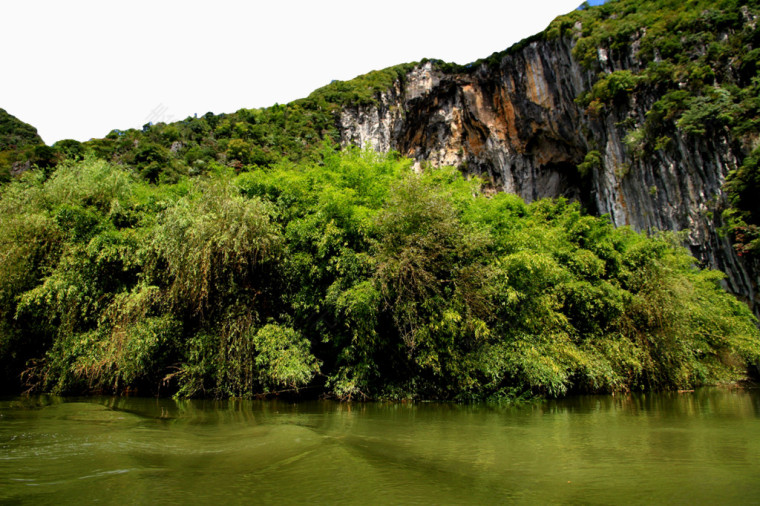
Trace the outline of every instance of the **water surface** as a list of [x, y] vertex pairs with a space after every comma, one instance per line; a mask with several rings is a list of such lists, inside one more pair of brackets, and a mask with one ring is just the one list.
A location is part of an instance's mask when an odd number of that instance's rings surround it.
[[541, 503], [598, 504], [746, 504], [760, 501], [760, 392], [707, 389], [692, 393], [619, 396], [587, 396], [517, 407], [420, 403], [341, 404], [325, 401], [293, 404], [274, 401], [183, 401], [111, 397], [6, 399], [0, 401], [0, 503], [66, 504], [98, 502], [108, 504], [160, 503], [165, 504], [235, 503], [430, 504], [537, 504]]

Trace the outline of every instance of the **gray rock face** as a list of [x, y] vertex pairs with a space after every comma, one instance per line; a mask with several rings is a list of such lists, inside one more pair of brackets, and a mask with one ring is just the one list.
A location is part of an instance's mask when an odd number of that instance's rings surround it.
[[[676, 130], [669, 146], [650, 155], [638, 155], [625, 141], [628, 134], [643, 123], [647, 112], [658, 97], [637, 95], [599, 116], [592, 116], [574, 100], [584, 91], [588, 91], [597, 79], [596, 73], [585, 70], [572, 56], [572, 40], [563, 38], [534, 42], [504, 56], [496, 67], [483, 64], [465, 74], [443, 73], [429, 62], [419, 65], [378, 98], [377, 104], [344, 109], [340, 118], [342, 144], [370, 145], [381, 151], [395, 150], [422, 163], [457, 166], [467, 173], [485, 176], [495, 188], [519, 195], [527, 201], [562, 196], [579, 201], [593, 214], [607, 214], [616, 226], [628, 225], [639, 231], [669, 230], [686, 232], [686, 243], [702, 264], [726, 272], [726, 287], [760, 313], [760, 298], [757, 293], [758, 267], [736, 254], [729, 240], [719, 234], [721, 212], [726, 202], [722, 187], [728, 171], [736, 167], [741, 155], [727, 133], [714, 138], [696, 138]], [[598, 49], [598, 60], [605, 72], [639, 69], [634, 38], [630, 53], [613, 62], [605, 48]], [[601, 154], [601, 165], [583, 176], [576, 168], [593, 149]]]

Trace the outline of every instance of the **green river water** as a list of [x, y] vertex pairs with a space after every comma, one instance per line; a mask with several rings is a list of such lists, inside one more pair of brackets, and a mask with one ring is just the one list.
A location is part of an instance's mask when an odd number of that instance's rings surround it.
[[320, 401], [292, 404], [280, 401], [177, 401], [162, 399], [96, 397], [86, 398], [13, 398], [0, 400], [0, 503], [61, 504], [358, 504], [760, 504], [760, 392], [707, 389], [691, 393], [577, 397], [513, 407], [422, 403], [339, 403]]

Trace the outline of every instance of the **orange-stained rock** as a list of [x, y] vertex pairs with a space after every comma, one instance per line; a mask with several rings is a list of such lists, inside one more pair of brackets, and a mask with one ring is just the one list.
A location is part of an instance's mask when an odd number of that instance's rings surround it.
[[[727, 288], [746, 299], [760, 312], [757, 269], [737, 256], [728, 239], [719, 234], [721, 207], [725, 202], [722, 186], [728, 171], [737, 166], [740, 157], [731, 138], [699, 138], [676, 135], [670, 149], [644, 157], [633, 154], [624, 141], [627, 134], [642, 124], [656, 96], [631, 96], [628, 103], [606, 108], [592, 117], [574, 100], [593, 85], [600, 71], [636, 70], [640, 67], [633, 49], [619, 60], [610, 59], [608, 48], [600, 48], [597, 54], [609, 56], [599, 61], [597, 70], [586, 70], [572, 58], [572, 40], [561, 38], [534, 42], [517, 51], [505, 52], [497, 66], [482, 65], [460, 74], [443, 73], [430, 62], [417, 66], [391, 89], [377, 97], [379, 104], [342, 109], [339, 123], [342, 144], [369, 144], [379, 151], [394, 150], [433, 166], [452, 165], [487, 178], [494, 189], [518, 194], [527, 201], [560, 196], [580, 201], [589, 212], [608, 215], [615, 225], [629, 225], [637, 230], [688, 230], [688, 245], [700, 262], [728, 273]], [[583, 178], [577, 168], [588, 152], [598, 150], [602, 163]]]

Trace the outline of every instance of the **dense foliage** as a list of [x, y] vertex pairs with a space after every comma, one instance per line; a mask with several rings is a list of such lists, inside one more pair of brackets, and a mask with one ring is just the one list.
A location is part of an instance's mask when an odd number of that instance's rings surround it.
[[293, 161], [316, 160], [323, 141], [339, 143], [338, 121], [342, 107], [375, 105], [379, 93], [404, 80], [415, 64], [403, 64], [381, 70], [373, 71], [348, 81], [334, 81], [303, 98], [287, 104], [258, 109], [241, 109], [234, 113], [217, 115], [209, 113], [172, 123], [145, 124], [142, 129], [113, 130], [104, 137], [83, 142], [69, 139], [58, 141], [52, 146], [45, 146], [34, 128], [0, 110], [0, 183], [8, 181], [12, 174], [17, 174], [34, 167], [49, 169], [66, 160], [80, 160], [88, 154], [137, 171], [142, 180], [153, 182], [177, 182], [181, 177], [205, 174], [214, 163], [221, 163], [239, 170], [269, 166], [283, 159]]
[[[760, 356], [757, 326], [748, 309], [721, 290], [719, 273], [697, 269], [674, 235], [644, 236], [581, 213], [577, 205], [561, 200], [527, 204], [511, 195], [483, 196], [478, 180], [466, 180], [452, 168], [415, 174], [408, 159], [353, 149], [335, 152], [341, 107], [374, 105], [379, 93], [404, 80], [411, 64], [369, 73], [347, 82], [334, 82], [293, 103], [154, 124], [81, 143], [69, 139], [44, 147], [33, 129], [0, 111], [0, 181], [0, 327], [0, 381], [7, 387], [68, 393], [133, 389], [189, 396], [243, 396], [308, 389], [342, 398], [502, 399], [525, 395], [689, 387], [736, 379]], [[670, 147], [676, 134], [729, 139], [748, 155], [727, 182], [732, 207], [725, 215], [742, 254], [758, 248], [758, 150], [751, 151], [759, 134], [757, 1], [619, 0], [559, 17], [546, 31], [506, 51], [514, 52], [535, 40], [572, 37], [575, 57], [592, 73], [599, 70], [599, 47], [615, 62], [629, 58], [635, 41], [639, 66], [598, 75], [578, 101], [592, 117], [625, 105], [638, 92], [655, 98], [644, 122], [629, 134], [628, 142], [639, 157]], [[472, 72], [482, 65], [498, 65], [506, 53], [464, 66], [433, 61], [444, 72]], [[585, 175], [601, 166], [601, 152], [590, 150], [578, 170]]]
[[9, 180], [14, 169], [29, 169], [32, 165], [47, 167], [55, 163], [54, 150], [45, 145], [34, 127], [21, 121], [0, 107], [0, 183], [4, 182]]
[[[592, 117], [604, 118], [612, 108], [625, 108], [634, 97], [652, 97], [646, 117], [632, 122], [626, 141], [634, 157], [652, 156], [656, 151], [677, 149], [675, 138], [685, 136], [725, 139], [739, 156], [740, 164], [729, 176], [726, 188], [731, 206], [723, 213], [727, 232], [731, 234], [739, 254], [753, 254], [760, 246], [760, 218], [753, 195], [760, 191], [757, 140], [760, 135], [760, 33], [758, 0], [611, 0], [599, 6], [582, 8], [555, 19], [546, 30], [503, 51], [464, 66], [432, 59], [438, 70], [451, 73], [473, 73], [484, 67], [498, 68], [506, 56], [520, 52], [530, 43], [561, 38], [572, 41], [574, 57], [590, 72], [589, 90], [576, 99]], [[79, 159], [87, 153], [136, 170], [145, 181], [175, 182], [185, 175], [205, 174], [213, 163], [223, 163], [239, 171], [257, 167], [269, 167], [283, 159], [296, 162], [317, 160], [322, 141], [339, 142], [338, 121], [342, 107], [375, 104], [379, 93], [403, 81], [415, 64], [404, 64], [356, 77], [349, 81], [336, 81], [295, 102], [259, 109], [243, 109], [231, 114], [207, 114], [170, 124], [146, 124], [141, 130], [112, 131], [104, 138], [81, 143], [71, 140], [60, 141], [51, 147], [32, 143], [23, 148], [9, 149], [0, 140], [0, 181], [34, 165], [48, 169], [64, 159]], [[580, 170], [585, 172], [594, 167], [587, 158]]]
[[606, 51], [605, 58], [619, 68], [630, 68], [601, 74], [589, 91], [577, 99], [589, 114], [603, 117], [606, 111], [627, 103], [631, 97], [654, 97], [644, 121], [629, 132], [627, 142], [635, 156], [649, 156], [657, 150], [676, 149], [674, 139], [678, 136], [706, 137], [731, 143], [744, 160], [728, 177], [726, 187], [731, 207], [724, 212], [727, 229], [732, 235], [740, 255], [760, 251], [760, 215], [757, 209], [756, 196], [760, 187], [759, 181], [757, 140], [760, 135], [760, 25], [760, 3], [755, 0], [612, 0], [600, 6], [579, 10], [556, 19], [540, 38], [566, 37], [574, 39], [574, 57], [590, 71], [601, 71], [600, 48]]
[[142, 129], [114, 130], [101, 139], [95, 139], [82, 143], [72, 140], [59, 141], [50, 148], [55, 163], [65, 159], [80, 160], [87, 153], [137, 171], [142, 179], [151, 182], [177, 182], [182, 176], [205, 174], [213, 163], [222, 163], [239, 170], [257, 167], [267, 167], [283, 159], [297, 162], [303, 160], [316, 160], [323, 141], [339, 142], [338, 121], [342, 107], [376, 104], [378, 92], [387, 90], [398, 81], [403, 81], [415, 64], [404, 64], [395, 67], [371, 72], [348, 81], [335, 81], [314, 91], [307, 97], [287, 104], [258, 109], [241, 109], [234, 113], [215, 115], [210, 112], [200, 117], [190, 117], [175, 123], [147, 123]]
[[0, 108], [0, 151], [4, 151], [9, 149], [31, 145], [35, 145], [43, 143], [35, 128], [19, 120], [5, 111], [6, 110]]
[[[505, 50], [467, 65], [460, 65], [432, 60], [439, 70], [449, 73], [473, 73], [484, 67], [497, 72], [507, 56], [518, 53], [531, 43], [560, 39], [572, 42], [573, 56], [589, 73], [588, 90], [576, 99], [591, 118], [605, 119], [613, 110], [624, 111], [632, 104], [651, 103], [644, 119], [628, 118], [626, 142], [633, 156], [651, 157], [656, 151], [677, 149], [675, 138], [680, 137], [706, 137], [730, 144], [742, 163], [729, 175], [726, 187], [730, 205], [723, 216], [739, 254], [756, 254], [760, 249], [760, 214], [755, 196], [760, 193], [760, 173], [758, 169], [760, 125], [760, 4], [757, 0], [611, 0], [593, 8], [586, 4], [581, 8], [554, 20], [546, 30], [522, 41]], [[598, 152], [592, 151], [579, 169], [583, 173], [591, 169]]]
[[154, 185], [111, 163], [90, 157], [61, 164], [55, 172], [31, 171], [3, 187], [0, 199], [0, 365], [4, 384], [54, 392], [119, 391], [130, 388], [186, 396], [245, 396], [307, 388], [342, 398], [386, 398], [495, 399], [534, 394], [557, 396], [570, 392], [602, 392], [651, 388], [680, 388], [735, 379], [743, 374], [747, 361], [760, 359], [760, 338], [748, 309], [720, 289], [718, 273], [698, 270], [673, 236], [646, 237], [626, 229], [614, 229], [607, 219], [584, 216], [576, 205], [562, 200], [526, 204], [513, 195], [483, 196], [478, 180], [466, 180], [452, 168], [415, 174], [408, 159], [351, 149], [341, 153], [323, 145], [316, 161], [296, 164], [285, 160], [243, 173], [212, 162], [205, 175]]

